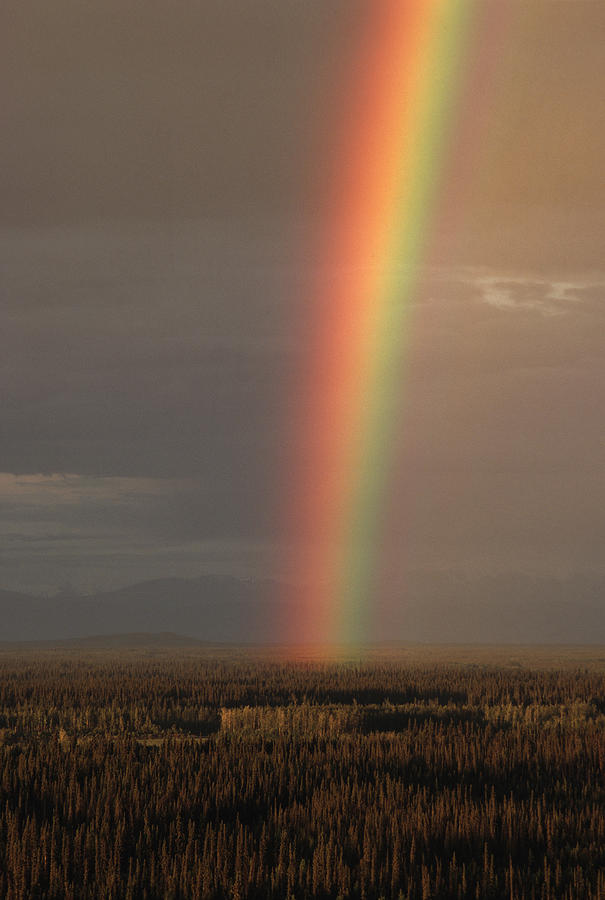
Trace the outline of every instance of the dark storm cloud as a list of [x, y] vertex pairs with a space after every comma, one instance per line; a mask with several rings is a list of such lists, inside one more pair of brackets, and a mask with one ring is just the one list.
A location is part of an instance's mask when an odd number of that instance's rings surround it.
[[160, 229], [91, 228], [12, 236], [4, 245], [13, 251], [5, 265], [6, 325], [2, 339], [4, 379], [2, 388], [6, 435], [0, 467], [6, 471], [64, 471], [97, 474], [184, 475], [207, 471], [209, 465], [236, 478], [243, 468], [252, 469], [271, 443], [286, 364], [287, 341], [283, 323], [283, 292], [292, 289], [281, 272], [267, 271], [264, 255], [237, 236], [227, 239], [203, 224], [168, 233]]
[[255, 4], [243, 0], [167, 3], [108, 0], [99, 6], [61, 0], [52, 5], [34, 0], [26, 4], [8, 3], [3, 16], [7, 27], [3, 53], [5, 138], [1, 170], [11, 173], [4, 186], [4, 217], [15, 223], [89, 221], [104, 218], [166, 218], [193, 215], [242, 215], [255, 220], [267, 210], [292, 208], [298, 195], [300, 163], [308, 153], [314, 105], [326, 87], [334, 56], [356, 4], [263, 0]]
[[[292, 339], [283, 318], [300, 278], [290, 253], [286, 228], [259, 221], [254, 231], [225, 222], [207, 220], [173, 225], [151, 224], [77, 225], [5, 230], [4, 327], [1, 339], [3, 376], [0, 390], [3, 413], [0, 471], [17, 473], [64, 472], [76, 477], [103, 476], [96, 484], [114, 484], [108, 499], [100, 489], [67, 504], [61, 502], [62, 481], [54, 491], [54, 502], [41, 484], [37, 503], [27, 506], [22, 493], [4, 506], [3, 531], [9, 537], [23, 517], [31, 521], [36, 545], [15, 539], [4, 541], [3, 570], [10, 583], [54, 587], [67, 579], [88, 587], [93, 579], [106, 586], [176, 568], [192, 573], [209, 564], [246, 574], [257, 544], [265, 539], [275, 501], [276, 470], [281, 465], [285, 386], [291, 373]], [[66, 536], [60, 547], [45, 538], [50, 527]], [[78, 530], [96, 538], [83, 544], [68, 538]], [[143, 479], [154, 478], [157, 486], [148, 495]], [[123, 477], [136, 479], [131, 491], [127, 493]]]

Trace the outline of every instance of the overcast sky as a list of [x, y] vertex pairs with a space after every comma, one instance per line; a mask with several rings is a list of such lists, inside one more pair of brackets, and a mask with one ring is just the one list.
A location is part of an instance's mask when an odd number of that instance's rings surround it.
[[[247, 577], [283, 577], [280, 519], [295, 373], [306, 351], [300, 328], [314, 275], [313, 235], [322, 225], [324, 191], [334, 167], [334, 128], [347, 96], [355, 41], [370, 0], [149, 0], [145, 2], [8, 0], [2, 10], [1, 284], [0, 587], [47, 592], [67, 583], [90, 591], [163, 575], [230, 573]], [[605, 3], [591, 0], [497, 1], [507, 12], [501, 35], [487, 34], [452, 148], [411, 319], [399, 447], [387, 527], [391, 582], [404, 584], [406, 571], [569, 577], [605, 574], [604, 390], [605, 268], [603, 264]]]

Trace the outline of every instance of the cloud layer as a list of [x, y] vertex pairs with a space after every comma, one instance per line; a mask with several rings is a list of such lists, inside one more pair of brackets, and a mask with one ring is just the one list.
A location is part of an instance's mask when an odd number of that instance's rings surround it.
[[[285, 535], [279, 511], [297, 491], [287, 475], [301, 368], [309, 364], [304, 326], [313, 294], [330, 183], [339, 146], [355, 34], [365, 3], [288, 0], [170, 5], [108, 2], [85, 10], [68, 0], [51, 5], [9, 3], [3, 58], [7, 138], [0, 159], [2, 273], [0, 499], [0, 586], [45, 591], [70, 581], [81, 588], [111, 587], [155, 575], [211, 572], [280, 577]], [[503, 57], [495, 60], [489, 99], [482, 83], [472, 86], [470, 126], [452, 147], [409, 325], [409, 340], [401, 362], [396, 461], [385, 522], [382, 564], [390, 585], [405, 587], [406, 573], [459, 571], [470, 578], [524, 571], [550, 578], [603, 570], [605, 492], [602, 397], [605, 271], [602, 262], [605, 132], [601, 118], [603, 3], [511, 2], [513, 25]]]

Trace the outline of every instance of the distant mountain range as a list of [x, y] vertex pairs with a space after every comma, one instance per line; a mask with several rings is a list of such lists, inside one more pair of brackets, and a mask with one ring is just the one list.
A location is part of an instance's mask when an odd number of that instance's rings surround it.
[[[281, 601], [279, 585], [268, 581], [246, 581], [231, 577], [206, 575], [195, 579], [171, 578], [152, 580], [86, 597], [70, 594], [41, 597], [0, 589], [0, 641], [59, 641], [98, 635], [170, 635], [175, 640], [192, 639], [206, 642], [261, 643], [291, 638], [288, 628], [295, 612]], [[369, 616], [375, 627], [367, 636], [368, 641], [474, 642], [483, 643], [605, 643], [605, 578], [581, 576], [565, 581], [517, 576], [505, 576], [470, 580], [446, 574], [415, 574], [395, 597], [378, 603]]]
[[213, 649], [224, 650], [230, 650], [232, 644], [207, 642], [176, 634], [163, 632], [164, 633], [140, 633], [106, 634], [75, 638], [42, 640], [14, 641], [0, 641], [0, 650], [47, 650], [51, 649], [78, 650], [167, 650], [200, 649], [209, 650]]
[[88, 596], [61, 594], [46, 598], [0, 590], [0, 641], [46, 640], [77, 638], [91, 635], [133, 633], [176, 633], [202, 640], [255, 642], [270, 639], [269, 612], [274, 610], [273, 627], [279, 624], [275, 601], [265, 587], [265, 595], [261, 596], [262, 585], [229, 577], [205, 576], [197, 579], [168, 578], [142, 582], [119, 589]]

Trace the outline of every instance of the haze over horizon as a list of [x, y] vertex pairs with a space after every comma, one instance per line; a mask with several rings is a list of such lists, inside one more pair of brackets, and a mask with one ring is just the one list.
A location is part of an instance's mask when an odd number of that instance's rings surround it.
[[[4, 138], [0, 152], [2, 439], [0, 443], [0, 588], [44, 595], [66, 585], [92, 594], [167, 575], [189, 579], [212, 573], [255, 581], [288, 579], [281, 512], [293, 485], [287, 483], [293, 384], [305, 354], [304, 315], [319, 263], [314, 242], [324, 220], [339, 117], [346, 100], [353, 40], [365, 0], [270, 0], [169, 4], [108, 1], [85, 8], [71, 0], [10, 2], [5, 9], [2, 43]], [[603, 113], [605, 3], [510, 0], [510, 29], [494, 47], [489, 89], [478, 79], [469, 90], [476, 103], [445, 172], [437, 227], [432, 235], [412, 313], [409, 346], [403, 370], [397, 458], [384, 531], [383, 607], [422, 582], [427, 597], [440, 598], [448, 579], [463, 612], [460, 585], [499, 584], [491, 599], [495, 632], [507, 596], [524, 580], [541, 586], [530, 599], [548, 612], [550, 584], [569, 585], [569, 610], [589, 582], [598, 597], [605, 577], [605, 434], [602, 398], [605, 381], [603, 235], [605, 132]], [[472, 134], [472, 157], [463, 151]]]

